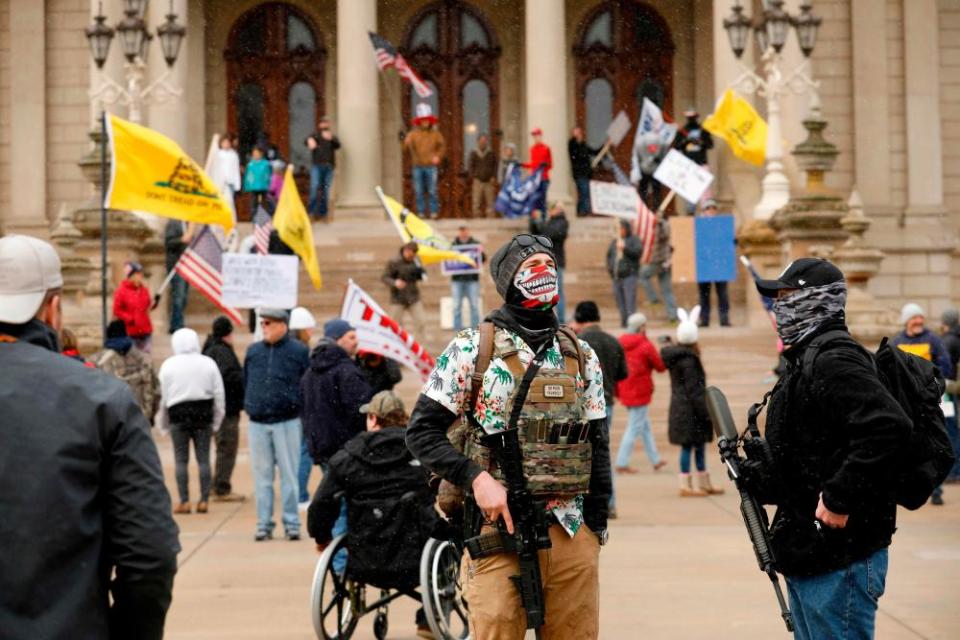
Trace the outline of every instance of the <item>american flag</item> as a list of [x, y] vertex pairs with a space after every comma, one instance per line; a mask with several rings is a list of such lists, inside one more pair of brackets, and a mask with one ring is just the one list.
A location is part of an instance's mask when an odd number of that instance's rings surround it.
[[268, 255], [270, 235], [273, 230], [272, 219], [262, 206], [258, 205], [253, 221], [254, 229], [253, 233], [256, 252], [261, 255]]
[[429, 86], [418, 76], [405, 60], [402, 55], [398, 53], [391, 43], [384, 38], [372, 32], [368, 32], [372, 44], [375, 52], [377, 66], [381, 72], [392, 65], [400, 76], [410, 82], [417, 94], [422, 98], [430, 97], [433, 93]]
[[244, 320], [237, 309], [225, 305], [222, 300], [222, 248], [219, 242], [208, 226], [204, 226], [198, 235], [191, 242], [175, 266], [176, 273], [198, 290], [225, 313], [235, 324], [243, 324]]
[[642, 251], [640, 260], [642, 264], [650, 264], [656, 237], [657, 225], [657, 216], [647, 207], [642, 198], [638, 197], [637, 236], [641, 239]]

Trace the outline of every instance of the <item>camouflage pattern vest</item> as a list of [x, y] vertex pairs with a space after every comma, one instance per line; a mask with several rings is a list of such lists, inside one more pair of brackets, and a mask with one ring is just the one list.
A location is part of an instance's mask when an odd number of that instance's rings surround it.
[[[585, 357], [574, 332], [565, 325], [558, 330], [557, 339], [563, 359], [563, 368], [541, 368], [532, 381], [517, 426], [522, 450], [524, 472], [530, 492], [534, 495], [568, 499], [589, 492], [592, 457], [592, 438], [582, 396], [577, 389], [576, 379], [578, 372], [585, 381]], [[488, 447], [483, 445], [479, 437], [484, 434], [478, 424], [467, 424], [476, 406], [484, 374], [492, 359], [501, 358], [517, 383], [503, 410], [504, 416], [509, 416], [522, 379], [526, 370], [508, 333], [495, 330], [491, 322], [480, 324], [478, 354], [472, 381], [469, 410], [471, 414], [462, 424], [460, 441], [464, 454], [502, 483], [502, 474]]]

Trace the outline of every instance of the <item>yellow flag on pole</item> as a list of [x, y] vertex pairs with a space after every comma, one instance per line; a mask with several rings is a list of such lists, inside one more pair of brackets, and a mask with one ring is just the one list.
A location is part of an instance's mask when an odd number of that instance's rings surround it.
[[293, 175], [293, 165], [288, 163], [279, 200], [274, 214], [272, 223], [282, 241], [288, 246], [300, 257], [309, 276], [315, 288], [320, 289], [322, 285], [321, 275], [312, 234], [311, 223], [299, 195]]
[[703, 127], [711, 133], [725, 140], [737, 157], [758, 166], [764, 164], [767, 139], [767, 124], [757, 113], [749, 102], [728, 88], [717, 103], [714, 113], [704, 120]]
[[108, 114], [106, 124], [111, 154], [111, 173], [105, 203], [108, 208], [123, 210], [140, 210], [160, 216], [203, 224], [217, 224], [229, 232], [234, 226], [232, 210], [211, 178], [172, 140], [153, 130]]
[[434, 264], [446, 261], [457, 261], [476, 267], [475, 261], [467, 255], [452, 249], [452, 244], [442, 236], [434, 232], [431, 226], [394, 199], [385, 195], [380, 187], [376, 187], [376, 192], [383, 206], [404, 242], [414, 241], [419, 245], [417, 254], [422, 264]]

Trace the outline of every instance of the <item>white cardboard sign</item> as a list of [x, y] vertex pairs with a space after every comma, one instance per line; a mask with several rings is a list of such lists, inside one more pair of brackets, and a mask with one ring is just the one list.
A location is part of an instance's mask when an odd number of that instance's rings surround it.
[[289, 309], [297, 306], [298, 288], [299, 260], [296, 256], [223, 253], [223, 277], [222, 296], [225, 304], [239, 308], [251, 308], [264, 307]]
[[614, 147], [620, 144], [620, 143], [630, 130], [632, 124], [628, 116], [625, 111], [621, 110], [613, 120], [607, 130], [607, 135]]
[[689, 202], [698, 202], [714, 178], [707, 168], [697, 164], [675, 149], [671, 149], [660, 164], [654, 174], [654, 179], [677, 193]]
[[591, 209], [593, 213], [625, 219], [632, 222], [637, 219], [639, 202], [639, 195], [634, 187], [607, 182], [596, 181], [590, 180], [590, 189]]

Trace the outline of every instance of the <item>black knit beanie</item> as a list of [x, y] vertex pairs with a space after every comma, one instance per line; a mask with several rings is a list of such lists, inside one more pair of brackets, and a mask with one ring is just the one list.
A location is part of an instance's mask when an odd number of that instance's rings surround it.
[[219, 316], [213, 321], [212, 332], [213, 337], [217, 339], [221, 339], [231, 334], [234, 329], [232, 322], [225, 316]]
[[519, 234], [502, 246], [493, 256], [490, 261], [490, 273], [500, 296], [506, 300], [509, 290], [513, 283], [513, 279], [520, 265], [528, 258], [537, 253], [543, 253], [549, 255], [552, 259], [556, 260], [553, 250], [540, 242], [539, 237], [528, 234]]

